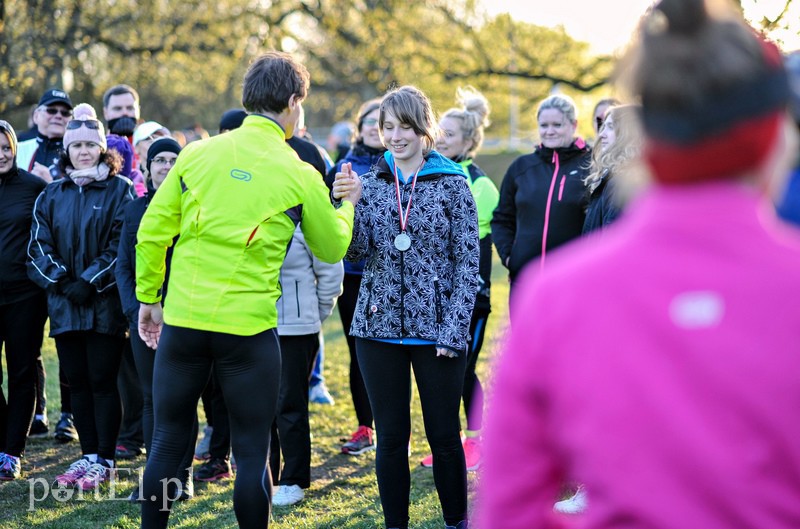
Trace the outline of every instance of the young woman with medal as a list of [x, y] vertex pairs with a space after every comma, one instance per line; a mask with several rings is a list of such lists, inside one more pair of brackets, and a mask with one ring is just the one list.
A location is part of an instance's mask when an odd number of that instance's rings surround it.
[[[410, 475], [408, 461], [410, 426], [409, 390], [412, 366], [422, 407], [426, 434], [434, 457], [434, 479], [442, 507], [446, 528], [467, 528], [467, 488], [465, 460], [459, 435], [459, 407], [467, 357], [467, 336], [478, 285], [479, 237], [476, 206], [461, 166], [433, 150], [436, 126], [429, 99], [416, 87], [406, 86], [387, 93], [380, 107], [379, 126], [387, 152], [371, 171], [362, 176], [364, 193], [356, 208], [353, 239], [346, 258], [352, 260], [367, 259], [350, 334], [356, 337], [356, 351], [374, 414], [377, 436], [376, 474], [387, 528], [408, 528]], [[333, 189], [334, 198], [345, 197], [355, 182], [355, 174], [347, 163], [336, 176]]]

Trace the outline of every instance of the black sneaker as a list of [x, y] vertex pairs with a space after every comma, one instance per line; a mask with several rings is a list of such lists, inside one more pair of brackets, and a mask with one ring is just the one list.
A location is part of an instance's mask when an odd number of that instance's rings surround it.
[[73, 421], [73, 417], [71, 413], [62, 413], [61, 417], [56, 426], [54, 437], [55, 437], [56, 441], [63, 443], [67, 443], [78, 439], [78, 434]]
[[49, 430], [48, 423], [46, 419], [34, 419], [31, 425], [29, 430], [28, 437], [35, 438], [39, 438], [48, 436]]
[[144, 502], [144, 498], [141, 495], [140, 489], [139, 485], [136, 485], [135, 487], [128, 497], [128, 501], [134, 503]]
[[115, 459], [120, 460], [134, 459], [139, 456], [145, 454], [145, 449], [137, 447], [129, 448], [124, 445], [120, 444], [115, 447]]
[[232, 470], [228, 459], [218, 458], [211, 458], [210, 460], [202, 464], [194, 473], [194, 479], [200, 481], [207, 482], [211, 482], [226, 478], [230, 478], [232, 474]]

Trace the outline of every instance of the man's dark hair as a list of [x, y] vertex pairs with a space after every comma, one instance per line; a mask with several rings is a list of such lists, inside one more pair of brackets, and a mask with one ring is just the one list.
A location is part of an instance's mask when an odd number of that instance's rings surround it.
[[103, 106], [104, 108], [108, 107], [109, 101], [112, 96], [126, 94], [128, 93], [132, 95], [134, 99], [137, 103], [140, 101], [138, 92], [132, 87], [128, 85], [124, 84], [120, 84], [114, 86], [110, 88], [104, 93], [103, 98]]
[[252, 113], [264, 112], [281, 113], [288, 105], [289, 99], [293, 94], [301, 102], [306, 96], [310, 81], [310, 77], [307, 69], [288, 54], [274, 51], [270, 51], [257, 58], [250, 66], [245, 74], [243, 82], [242, 103], [245, 109]]

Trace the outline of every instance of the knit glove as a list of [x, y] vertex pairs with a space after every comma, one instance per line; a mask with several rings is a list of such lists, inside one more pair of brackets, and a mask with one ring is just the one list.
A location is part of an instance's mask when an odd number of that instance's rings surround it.
[[72, 279], [68, 280], [61, 286], [61, 290], [67, 299], [71, 302], [77, 305], [85, 305], [89, 303], [97, 291], [95, 289], [89, 282], [79, 278], [80, 279]]

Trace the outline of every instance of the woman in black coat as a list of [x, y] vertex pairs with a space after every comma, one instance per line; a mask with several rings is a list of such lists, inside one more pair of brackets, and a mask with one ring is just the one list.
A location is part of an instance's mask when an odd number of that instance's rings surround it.
[[47, 316], [46, 299], [43, 291], [28, 279], [25, 265], [26, 259], [25, 248], [29, 238], [33, 204], [45, 185], [43, 180], [16, 167], [17, 141], [14, 130], [8, 122], [0, 120], [0, 348], [4, 348], [6, 356], [8, 401], [0, 390], [0, 482], [18, 479], [21, 475], [20, 459], [24, 451], [28, 432], [34, 412], [36, 393], [36, 362], [40, 355], [44, 326]]
[[115, 444], [121, 422], [121, 403], [116, 382], [127, 326], [123, 315], [114, 272], [125, 206], [134, 198], [131, 181], [118, 175], [122, 162], [117, 152], [108, 150], [102, 123], [89, 105], [79, 105], [75, 110], [75, 118], [68, 123], [64, 141], [66, 151], [59, 164], [66, 177], [47, 186], [36, 201], [29, 248], [28, 272], [31, 279], [47, 291], [50, 331], [55, 340], [59, 359], [70, 385], [75, 425], [78, 431], [83, 457], [71, 465], [67, 471], [55, 479], [58, 486], [77, 486], [83, 490], [92, 490], [108, 479], [114, 463]]
[[584, 212], [587, 203], [584, 182], [591, 160], [591, 150], [582, 139], [575, 136], [577, 124], [575, 104], [568, 96], [554, 94], [540, 103], [537, 116], [541, 142], [532, 153], [517, 158], [508, 169], [501, 185], [500, 200], [491, 222], [493, 240], [502, 262], [508, 269], [512, 286], [521, 270], [531, 261], [537, 261], [543, 267], [547, 252], [581, 235], [584, 221]]

